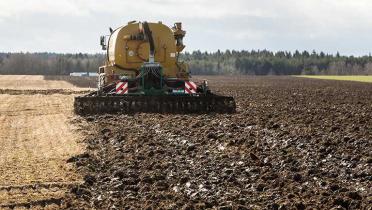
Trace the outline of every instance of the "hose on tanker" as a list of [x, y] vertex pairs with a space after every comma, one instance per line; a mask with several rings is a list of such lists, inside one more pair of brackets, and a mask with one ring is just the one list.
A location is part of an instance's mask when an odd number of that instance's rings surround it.
[[152, 30], [151, 32], [149, 26], [147, 22], [144, 22], [143, 25], [144, 28], [144, 32], [148, 39], [150, 46], [150, 55], [154, 55], [155, 53], [155, 49], [154, 42], [152, 34]]

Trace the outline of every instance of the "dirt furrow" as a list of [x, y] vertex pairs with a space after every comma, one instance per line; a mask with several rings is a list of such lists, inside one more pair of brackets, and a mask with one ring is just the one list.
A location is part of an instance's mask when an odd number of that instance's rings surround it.
[[19, 95], [34, 95], [38, 94], [45, 95], [60, 94], [64, 95], [81, 94], [85, 94], [91, 92], [88, 90], [77, 90], [59, 89], [52, 89], [38, 90], [34, 90], [32, 89], [28, 90], [6, 89], [0, 89], [0, 94]]
[[127, 209], [313, 209], [370, 209], [372, 194], [371, 148], [372, 144], [372, 85], [352, 82], [326, 81], [317, 81], [287, 77], [209, 77], [211, 89], [236, 98], [238, 110], [236, 114], [178, 115], [146, 114], [89, 116], [82, 121], [88, 133], [86, 137], [87, 151], [71, 159], [84, 177], [84, 184], [71, 188], [75, 196], [68, 199], [67, 206], [71, 208], [100, 209], [118, 208]]
[[59, 197], [54, 195], [48, 195], [49, 198], [43, 199], [34, 199], [31, 201], [26, 202], [22, 202], [10, 203], [0, 204], [0, 208], [3, 209], [20, 209], [24, 208], [29, 209], [58, 209], [62, 208], [62, 205], [63, 197]]

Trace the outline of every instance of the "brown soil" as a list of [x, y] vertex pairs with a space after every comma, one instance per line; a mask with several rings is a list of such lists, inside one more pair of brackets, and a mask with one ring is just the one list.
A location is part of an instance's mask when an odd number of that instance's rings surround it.
[[61, 94], [65, 95], [80, 94], [85, 94], [91, 92], [88, 90], [79, 90], [81, 91], [75, 90], [59, 89], [55, 89], [37, 90], [32, 90], [34, 89], [26, 90], [7, 89], [0, 89], [0, 94], [17, 95], [34, 95], [39, 94], [44, 95]]
[[112, 115], [87, 117], [80, 122], [89, 124], [83, 126], [89, 133], [86, 139], [87, 152], [70, 159], [84, 176], [85, 183], [70, 190], [75, 194], [65, 204], [66, 208], [127, 209], [217, 209], [371, 209], [372, 191], [372, 85], [353, 82], [311, 80], [287, 77], [209, 77], [212, 90], [235, 97], [238, 107], [237, 114], [181, 115], [141, 114], [116, 116]]
[[82, 153], [82, 147], [78, 142], [81, 138], [77, 129], [70, 122], [73, 116], [72, 108], [73, 96], [56, 94], [52, 95], [18, 95], [0, 94], [0, 209], [27, 208], [38, 209], [42, 208], [51, 209], [58, 209], [62, 204], [62, 199], [69, 188], [77, 183], [81, 182], [82, 177], [75, 173], [75, 169], [65, 162], [68, 158], [77, 154]]
[[96, 87], [96, 81], [95, 83], [96, 78], [86, 77], [81, 77], [59, 76], [53, 76], [31, 75], [0, 75], [0, 89], [26, 90], [37, 90], [60, 89], [66, 89], [78, 91], [90, 90]]
[[61, 81], [67, 82], [74, 86], [75, 89], [77, 87], [82, 88], [91, 88], [95, 89], [97, 86], [97, 77], [84, 77], [66, 76], [58, 75], [60, 76], [54, 75], [46, 75], [42, 77], [44, 78], [42, 79], [47, 80], [54, 82]]

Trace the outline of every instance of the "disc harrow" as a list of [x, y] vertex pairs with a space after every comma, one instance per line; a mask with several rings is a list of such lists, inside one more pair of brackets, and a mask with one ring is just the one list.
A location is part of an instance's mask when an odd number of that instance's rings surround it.
[[112, 96], [97, 96], [88, 95], [84, 96], [75, 97], [74, 106], [75, 113], [81, 115], [91, 115], [107, 113], [123, 113], [125, 114], [142, 112], [145, 113], [209, 113], [213, 112], [218, 113], [234, 113], [236, 109], [236, 105], [233, 97], [213, 95], [183, 96], [175, 96], [171, 95], [159, 96], [136, 96], [132, 95]]

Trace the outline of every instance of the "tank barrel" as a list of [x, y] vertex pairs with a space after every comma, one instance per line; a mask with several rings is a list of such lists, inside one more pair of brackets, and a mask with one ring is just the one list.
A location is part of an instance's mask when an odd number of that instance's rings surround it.
[[183, 30], [181, 22], [176, 22], [171, 29], [160, 21], [156, 23], [131, 21], [126, 25], [110, 31], [107, 42], [104, 35], [100, 40], [102, 48], [106, 50], [107, 54], [105, 64], [99, 68], [98, 90], [85, 96], [75, 97], [75, 113], [83, 115], [88, 114], [115, 113], [150, 112], [169, 113], [207, 113], [211, 112], [222, 113], [234, 113], [236, 108], [234, 99], [232, 97], [216, 95], [211, 92], [206, 81], [199, 83], [190, 80], [190, 76], [187, 63], [180, 60], [179, 55], [185, 47], [183, 41], [186, 31]]

